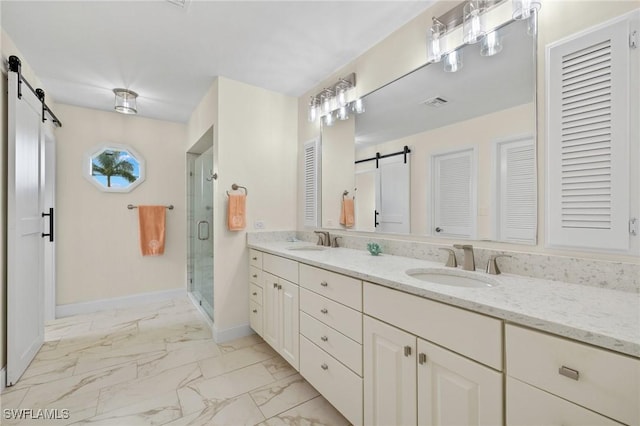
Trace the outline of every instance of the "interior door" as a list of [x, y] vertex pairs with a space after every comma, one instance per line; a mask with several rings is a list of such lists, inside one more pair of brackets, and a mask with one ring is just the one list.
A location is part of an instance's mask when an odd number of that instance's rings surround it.
[[409, 162], [404, 163], [404, 156], [395, 156], [379, 160], [379, 165], [377, 179], [378, 196], [376, 204], [376, 208], [379, 213], [378, 218], [379, 225], [375, 228], [378, 232], [401, 233], [410, 233], [410, 169]]
[[23, 85], [22, 96], [18, 99], [18, 73], [8, 72], [8, 146], [7, 253], [7, 381], [7, 385], [11, 386], [17, 382], [43, 343], [44, 331], [43, 238], [43, 220], [41, 207], [42, 181], [40, 160], [42, 145], [42, 105], [37, 97]]
[[43, 139], [42, 150], [41, 161], [42, 167], [41, 171], [43, 191], [42, 200], [43, 212], [47, 215], [43, 226], [46, 236], [43, 249], [44, 297], [44, 320], [49, 321], [55, 319], [56, 294], [55, 269], [55, 261], [56, 257], [55, 246], [55, 163], [56, 142], [53, 131], [53, 125], [43, 126]]

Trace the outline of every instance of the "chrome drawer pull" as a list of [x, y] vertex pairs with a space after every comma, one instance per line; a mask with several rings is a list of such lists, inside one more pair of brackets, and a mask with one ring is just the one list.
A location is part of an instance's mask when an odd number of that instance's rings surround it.
[[253, 262], [254, 261], [257, 261], [257, 257], [252, 257]]
[[328, 341], [328, 337], [326, 336], [322, 336], [321, 339], [323, 342], [327, 342]]
[[257, 279], [258, 275], [257, 274], [253, 274], [252, 277]]
[[257, 296], [257, 292], [253, 292], [252, 294], [253, 296]]
[[404, 349], [404, 355], [407, 357], [411, 355], [412, 351], [412, 347], [410, 346], [405, 346]]
[[328, 312], [329, 311], [325, 308], [322, 308], [320, 312], [324, 314], [327, 314]]
[[574, 380], [579, 380], [579, 371], [577, 370], [572, 369], [565, 366], [563, 366], [558, 370], [559, 374]]
[[322, 281], [320, 284], [321, 286], [326, 287], [328, 286], [328, 283], [326, 281]]
[[323, 370], [327, 370], [328, 369], [328, 365], [324, 363], [321, 365], [321, 367]]
[[257, 313], [258, 312], [256, 308], [255, 310], [254, 308], [253, 313]]
[[423, 365], [424, 364], [427, 362], [427, 355], [424, 353], [420, 353], [418, 359], [419, 364]]

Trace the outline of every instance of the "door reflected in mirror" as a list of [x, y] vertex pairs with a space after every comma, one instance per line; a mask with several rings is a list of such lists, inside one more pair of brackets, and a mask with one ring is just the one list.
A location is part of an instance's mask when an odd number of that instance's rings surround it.
[[[507, 241], [535, 245], [536, 231], [537, 195], [535, 169], [536, 114], [535, 97], [535, 68], [536, 38], [527, 33], [527, 22], [513, 21], [498, 30], [503, 50], [494, 56], [481, 56], [479, 44], [463, 46], [463, 68], [454, 73], [444, 71], [442, 63], [429, 64], [365, 96], [366, 113], [355, 117], [354, 146], [355, 158], [353, 183], [357, 190], [355, 230], [407, 234]], [[434, 159], [470, 149], [476, 153], [476, 167], [467, 178], [468, 186], [461, 185], [456, 174], [460, 169], [447, 169], [447, 162], [434, 163]], [[403, 150], [405, 145], [410, 149], [405, 177], [396, 169], [387, 180], [380, 162], [360, 162], [364, 159], [380, 157]], [[504, 229], [503, 223], [526, 216], [526, 231]], [[323, 128], [323, 156], [345, 142], [326, 138]], [[343, 183], [334, 189], [323, 177], [323, 194], [339, 193], [350, 185]], [[389, 218], [396, 226], [376, 226], [376, 218]], [[434, 164], [438, 164], [438, 175], [443, 183], [439, 188], [435, 181]], [[457, 224], [469, 232], [446, 231]], [[531, 173], [521, 177], [517, 172], [525, 169]], [[385, 200], [385, 188], [394, 195]], [[407, 218], [407, 225], [400, 225], [400, 218]], [[468, 217], [459, 217], [460, 212], [467, 212]], [[334, 180], [338, 170], [332, 169]], [[511, 152], [504, 149], [513, 146]]]

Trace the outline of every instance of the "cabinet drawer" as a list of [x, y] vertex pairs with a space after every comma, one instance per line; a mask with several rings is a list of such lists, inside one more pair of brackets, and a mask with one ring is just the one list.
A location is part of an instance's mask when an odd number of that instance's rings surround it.
[[262, 260], [262, 268], [263, 270], [293, 283], [298, 283], [298, 262], [269, 254], [265, 253]]
[[506, 371], [510, 376], [619, 421], [629, 424], [640, 424], [640, 360], [558, 337], [512, 325], [506, 325]]
[[249, 275], [249, 281], [261, 287], [262, 287], [262, 279], [263, 271], [253, 266], [250, 266]]
[[250, 326], [256, 333], [262, 337], [263, 333], [263, 309], [261, 305], [259, 305], [253, 301], [250, 301]]
[[249, 253], [249, 260], [250, 266], [252, 266], [259, 269], [262, 269], [263, 263], [263, 253], [259, 251], [250, 248]]
[[548, 425], [579, 426], [588, 425], [611, 426], [620, 426], [621, 424], [577, 405], [509, 377], [507, 377], [506, 384], [507, 389], [506, 408], [507, 425], [530, 426]]
[[494, 318], [475, 313], [417, 296], [386, 288], [381, 286], [365, 282], [363, 286], [363, 309], [365, 313], [417, 335], [425, 339], [452, 350], [498, 370], [502, 372], [502, 321]]
[[300, 266], [300, 285], [333, 300], [337, 301], [359, 311], [362, 311], [362, 281], [332, 272], [302, 264]]
[[357, 311], [305, 289], [303, 287], [300, 291], [300, 309], [323, 323], [332, 327], [343, 334], [359, 343], [362, 343], [362, 314]]
[[300, 374], [316, 389], [339, 411], [351, 422], [355, 425], [361, 425], [363, 412], [363, 394], [362, 379], [346, 367], [302, 336], [300, 340]]
[[334, 357], [360, 376], [362, 376], [362, 346], [358, 343], [340, 333], [303, 312], [300, 312], [300, 333], [311, 341]]
[[263, 297], [262, 293], [263, 291], [262, 287], [260, 287], [254, 284], [250, 284], [250, 300], [254, 302], [259, 305], [263, 305]]

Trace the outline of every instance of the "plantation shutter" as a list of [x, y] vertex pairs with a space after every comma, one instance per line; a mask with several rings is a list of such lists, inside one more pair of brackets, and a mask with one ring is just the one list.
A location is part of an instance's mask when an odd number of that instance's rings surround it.
[[319, 155], [320, 139], [314, 139], [304, 144], [304, 226], [311, 227], [318, 227], [318, 212], [319, 208], [318, 197], [319, 192], [318, 187]]
[[476, 161], [473, 149], [439, 155], [432, 157], [433, 207], [433, 235], [463, 238], [475, 238], [476, 210], [476, 189], [477, 185], [476, 168]]
[[537, 211], [537, 195], [535, 149], [534, 140], [530, 139], [499, 143], [497, 152], [498, 193], [499, 197], [498, 210], [498, 240], [503, 241], [523, 243], [535, 243], [536, 239]]
[[547, 147], [547, 194], [548, 198], [547, 239], [549, 245], [610, 250], [626, 250], [629, 246], [628, 222], [629, 218], [629, 133], [628, 110], [629, 106], [629, 34], [627, 21], [622, 21], [581, 34], [577, 37], [547, 47], [548, 126]]

